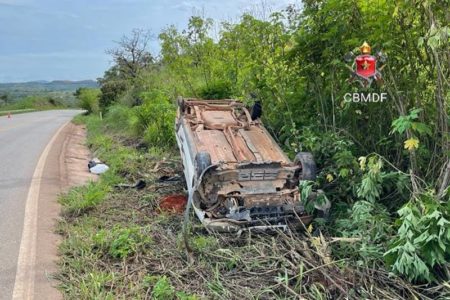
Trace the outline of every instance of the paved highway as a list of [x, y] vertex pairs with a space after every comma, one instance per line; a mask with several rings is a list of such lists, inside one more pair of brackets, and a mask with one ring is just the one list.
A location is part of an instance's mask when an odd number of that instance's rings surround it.
[[33, 174], [40, 156], [47, 144], [59, 128], [81, 112], [76, 110], [55, 110], [51, 111], [36, 112], [14, 115], [10, 118], [0, 116], [0, 245], [0, 300], [11, 299], [16, 275], [17, 263], [23, 228], [25, 205]]

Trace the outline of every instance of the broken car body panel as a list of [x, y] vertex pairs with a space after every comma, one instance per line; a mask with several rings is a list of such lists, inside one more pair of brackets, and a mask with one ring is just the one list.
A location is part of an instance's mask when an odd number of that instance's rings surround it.
[[233, 100], [214, 100], [180, 99], [176, 122], [176, 137], [183, 161], [185, 175], [191, 202], [198, 217], [207, 228], [217, 231], [232, 231], [250, 227], [257, 229], [284, 227], [295, 224], [302, 226], [309, 223], [313, 217], [306, 214], [300, 200], [298, 188], [300, 165], [292, 163], [258, 120], [252, 120], [250, 113], [243, 103]]

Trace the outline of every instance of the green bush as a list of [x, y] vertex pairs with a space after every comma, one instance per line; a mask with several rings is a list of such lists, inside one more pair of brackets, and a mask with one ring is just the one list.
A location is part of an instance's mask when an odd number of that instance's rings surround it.
[[394, 272], [405, 276], [411, 281], [430, 281], [438, 279], [439, 267], [447, 263], [450, 256], [450, 207], [449, 202], [442, 202], [437, 199], [433, 192], [430, 191], [422, 194], [412, 201], [411, 201], [398, 211], [399, 217], [397, 224], [399, 225], [397, 235], [393, 242], [391, 243], [390, 248], [385, 254], [386, 260]]
[[109, 107], [108, 111], [105, 117], [105, 121], [108, 128], [112, 129], [117, 132], [125, 133], [129, 133], [130, 129], [130, 121], [133, 112], [132, 109], [124, 105], [116, 104]]
[[[108, 76], [108, 72], [105, 72], [105, 78], [101, 82], [101, 93], [99, 99], [99, 105], [102, 110], [106, 110], [109, 106], [117, 102], [121, 95], [126, 92], [128, 86], [126, 81], [122, 79], [118, 78], [113, 78], [116, 76]], [[115, 70], [111, 70], [110, 74], [115, 73]]]
[[199, 96], [203, 99], [222, 99], [231, 98], [232, 90], [230, 84], [224, 81], [216, 81], [211, 84], [207, 85], [200, 89], [199, 94]]
[[144, 103], [141, 105], [133, 108], [130, 123], [133, 131], [137, 136], [142, 136], [145, 142], [150, 146], [168, 147], [173, 145], [175, 141], [174, 131], [175, 107], [164, 94], [157, 92], [152, 92], [150, 93], [143, 93], [142, 96]]
[[393, 232], [389, 215], [385, 207], [378, 203], [374, 203], [364, 200], [359, 200], [354, 203], [348, 211], [348, 215], [340, 217], [334, 224], [334, 229], [336, 233], [345, 238], [354, 238], [359, 239], [352, 243], [343, 243], [335, 248], [335, 254], [340, 257], [352, 257], [358, 266], [368, 265], [374, 262], [383, 263], [383, 257], [389, 237]]
[[80, 107], [85, 110], [89, 113], [98, 113], [99, 111], [99, 99], [100, 93], [101, 93], [99, 89], [81, 88], [76, 91], [75, 95], [77, 98], [79, 102]]

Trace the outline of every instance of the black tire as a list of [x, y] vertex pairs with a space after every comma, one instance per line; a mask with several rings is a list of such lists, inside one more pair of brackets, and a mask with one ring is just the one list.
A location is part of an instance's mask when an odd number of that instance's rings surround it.
[[308, 152], [299, 152], [295, 157], [294, 162], [295, 164], [300, 166], [301, 168], [298, 174], [296, 174], [298, 179], [301, 180], [309, 180], [314, 181], [316, 178], [316, 165], [312, 154]]
[[177, 105], [179, 106], [180, 110], [180, 112], [184, 113], [185, 111], [185, 102], [183, 98], [182, 97], [178, 97], [177, 100]]
[[211, 165], [211, 158], [208, 152], [200, 152], [196, 155], [195, 160], [195, 165], [197, 178], [199, 178], [205, 169]]
[[253, 105], [251, 111], [251, 117], [252, 121], [253, 121], [260, 118], [262, 115], [262, 105], [260, 101], [256, 101]]

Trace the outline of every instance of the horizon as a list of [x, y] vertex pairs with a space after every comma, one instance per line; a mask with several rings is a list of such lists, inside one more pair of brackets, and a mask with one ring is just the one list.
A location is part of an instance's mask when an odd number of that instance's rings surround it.
[[10, 82], [0, 82], [0, 84], [18, 84], [37, 83], [44, 84], [48, 83], [61, 82], [75, 83], [91, 81], [97, 83], [97, 79], [83, 79], [77, 80], [63, 79], [45, 80], [41, 80], [37, 79], [37, 80], [24, 81]]

